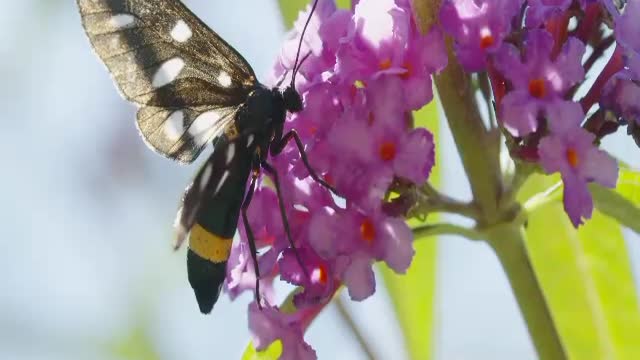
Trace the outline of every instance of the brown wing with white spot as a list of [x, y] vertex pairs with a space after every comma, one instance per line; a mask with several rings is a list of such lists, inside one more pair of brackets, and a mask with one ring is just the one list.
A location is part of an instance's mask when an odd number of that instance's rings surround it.
[[233, 121], [235, 112], [257, 84], [254, 72], [244, 58], [206, 25], [178, 0], [77, 0], [84, 28], [94, 49], [110, 71], [119, 90], [126, 99], [141, 106], [137, 118], [138, 126], [147, 143], [155, 150], [168, 157], [183, 162], [192, 162], [210, 139], [216, 136]]

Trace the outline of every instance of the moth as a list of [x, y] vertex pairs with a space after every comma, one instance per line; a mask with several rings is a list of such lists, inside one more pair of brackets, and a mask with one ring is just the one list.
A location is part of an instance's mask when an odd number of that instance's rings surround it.
[[[83, 26], [93, 48], [108, 69], [117, 87], [125, 99], [138, 105], [136, 123], [143, 139], [150, 148], [169, 158], [182, 163], [192, 163], [208, 144], [213, 142], [214, 150], [185, 191], [176, 219], [176, 250], [188, 238], [187, 268], [189, 280], [202, 313], [209, 313], [218, 299], [224, 279], [233, 236], [241, 215], [246, 229], [256, 275], [256, 298], [259, 305], [259, 276], [255, 240], [246, 215], [261, 169], [271, 175], [278, 196], [280, 211], [289, 242], [294, 249], [282, 199], [278, 174], [268, 161], [268, 156], [279, 155], [290, 140], [294, 140], [311, 177], [335, 193], [334, 189], [317, 175], [310, 165], [300, 139], [294, 130], [283, 133], [286, 113], [302, 111], [302, 98], [293, 85], [299, 66], [299, 48], [290, 83], [283, 91], [278, 86], [269, 88], [258, 82], [254, 71], [241, 55], [178, 0], [77, 0]], [[316, 0], [309, 15], [308, 23], [317, 5]]]

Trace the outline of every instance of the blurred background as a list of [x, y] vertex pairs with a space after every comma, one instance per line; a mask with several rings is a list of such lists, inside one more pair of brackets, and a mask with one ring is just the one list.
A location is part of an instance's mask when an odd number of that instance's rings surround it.
[[[81, 27], [74, 0], [25, 0], [5, 2], [0, 17], [0, 101], [5, 112], [1, 121], [5, 124], [0, 149], [5, 155], [0, 178], [0, 249], [0, 359], [238, 359], [249, 340], [245, 307], [252, 297], [247, 294], [232, 304], [225, 295], [210, 316], [201, 316], [186, 278], [185, 251], [171, 252], [172, 224], [179, 197], [198, 166], [180, 166], [149, 151], [139, 137], [134, 124], [135, 108], [120, 98], [105, 69], [91, 50]], [[438, 239], [435, 351], [437, 359], [532, 359], [536, 357], [501, 267], [486, 245], [455, 238]], [[265, 78], [284, 37], [284, 28], [277, 2], [261, 0], [194, 0], [186, 2], [198, 15], [247, 58], [261, 78]], [[362, 303], [349, 304], [357, 324], [363, 325], [377, 355], [382, 359], [402, 359], [406, 355], [389, 300], [381, 285], [376, 295]], [[312, 325], [306, 337], [321, 359], [366, 359], [335, 308], [330, 305]], [[461, 168], [448, 133], [442, 135], [445, 191], [463, 199], [469, 197]], [[638, 167], [637, 150], [629, 138], [609, 140], [607, 148]], [[640, 272], [640, 241], [628, 241], [637, 283]]]

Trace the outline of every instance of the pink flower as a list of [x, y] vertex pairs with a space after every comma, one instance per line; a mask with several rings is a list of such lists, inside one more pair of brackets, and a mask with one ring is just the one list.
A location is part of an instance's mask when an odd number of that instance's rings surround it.
[[324, 211], [315, 213], [310, 221], [309, 230], [309, 242], [319, 256], [333, 264], [337, 277], [342, 280], [347, 288], [352, 299], [357, 300], [363, 300], [375, 292], [375, 279], [372, 268], [373, 261], [385, 261], [390, 268], [400, 273], [405, 272], [409, 266], [414, 253], [412, 235], [411, 231], [408, 226], [403, 220], [386, 216], [380, 213], [366, 214], [348, 208], [331, 211]]
[[265, 306], [260, 310], [254, 302], [249, 305], [249, 328], [252, 334], [254, 347], [259, 351], [266, 349], [275, 340], [280, 339], [282, 343], [282, 353], [280, 357], [281, 360], [313, 360], [317, 359], [315, 351], [304, 341], [302, 325], [300, 320], [296, 314], [287, 314], [280, 312], [277, 307]]
[[595, 182], [608, 187], [615, 187], [617, 179], [618, 169], [616, 161], [605, 152], [597, 148], [594, 144], [595, 136], [579, 126], [585, 116], [579, 104], [571, 102], [556, 103], [548, 113], [550, 130], [550, 134], [541, 140], [539, 146], [540, 163], [547, 173], [560, 172], [564, 183], [564, 207], [574, 226], [578, 227], [586, 219], [590, 219], [593, 208], [593, 202], [587, 186], [588, 182]]
[[367, 84], [383, 76], [393, 76], [402, 80], [401, 94], [404, 105], [411, 110], [419, 109], [432, 99], [431, 74], [444, 68], [447, 58], [441, 33], [435, 27], [425, 36], [420, 34], [413, 20], [410, 7], [403, 3], [397, 3], [391, 0], [363, 1], [356, 5], [353, 20], [337, 54], [336, 74], [343, 81], [350, 85], [357, 81]]
[[487, 56], [493, 53], [499, 49], [504, 39], [510, 33], [512, 19], [517, 15], [523, 0], [445, 0], [442, 5], [439, 16], [440, 20], [445, 31], [449, 33], [455, 40], [455, 50], [459, 60], [466, 70], [472, 72], [481, 71], [486, 68]]
[[538, 116], [545, 110], [547, 106], [562, 98], [570, 88], [584, 78], [584, 70], [581, 64], [581, 57], [585, 50], [584, 45], [577, 39], [571, 38], [566, 42], [557, 56], [552, 57], [552, 52], [554, 41], [550, 34], [543, 30], [533, 30], [528, 32], [523, 49], [523, 53], [513, 45], [505, 44], [498, 52], [495, 57], [495, 64], [497, 68], [510, 82], [513, 88], [504, 98], [501, 107], [500, 115], [506, 129], [515, 136], [524, 136], [538, 129]]
[[529, 0], [526, 15], [526, 26], [530, 28], [537, 28], [550, 18], [560, 16], [568, 9], [572, 2], [572, 0]]

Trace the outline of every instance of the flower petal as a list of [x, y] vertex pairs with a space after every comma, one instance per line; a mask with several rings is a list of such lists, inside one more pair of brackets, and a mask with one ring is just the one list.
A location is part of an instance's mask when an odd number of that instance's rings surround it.
[[372, 295], [375, 291], [375, 276], [372, 269], [371, 260], [365, 255], [353, 257], [351, 262], [343, 275], [343, 281], [348, 290], [351, 299], [355, 301], [361, 301]]

